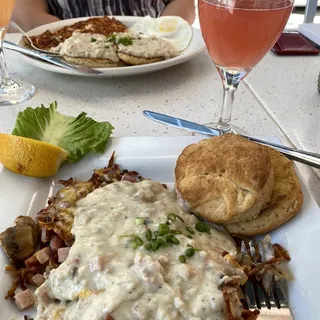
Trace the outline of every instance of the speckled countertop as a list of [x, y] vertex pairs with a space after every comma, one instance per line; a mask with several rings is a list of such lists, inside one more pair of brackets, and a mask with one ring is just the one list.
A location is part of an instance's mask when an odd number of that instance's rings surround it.
[[[12, 107], [0, 107], [0, 131], [9, 133], [12, 129], [18, 112], [29, 106], [35, 107], [40, 104], [48, 104], [56, 99], [60, 111], [66, 114], [76, 115], [82, 111], [97, 119], [110, 121], [115, 127], [114, 134], [118, 136], [150, 136], [186, 135], [187, 132], [157, 124], [143, 117], [142, 111], [147, 109], [169, 114], [201, 123], [206, 123], [217, 120], [219, 114], [222, 96], [222, 87], [220, 79], [207, 53], [204, 52], [192, 60], [181, 65], [146, 75], [116, 78], [85, 78], [56, 74], [36, 69], [26, 64], [18, 54], [6, 50], [7, 65], [13, 77], [34, 83], [37, 90], [35, 96], [25, 103]], [[271, 52], [247, 78], [246, 82], [240, 86], [236, 99], [232, 122], [252, 135], [279, 137], [286, 145], [295, 145], [300, 148], [320, 153], [320, 110], [319, 106], [320, 96], [317, 91], [316, 83], [317, 75], [320, 70], [320, 57], [301, 58], [275, 57]], [[319, 205], [320, 203], [320, 180], [313, 170], [303, 165], [298, 166]], [[10, 34], [8, 39], [16, 42], [18, 35]]]

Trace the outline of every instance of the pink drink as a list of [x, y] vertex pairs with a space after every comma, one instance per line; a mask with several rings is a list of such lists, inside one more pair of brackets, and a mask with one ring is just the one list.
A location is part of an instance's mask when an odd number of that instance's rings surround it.
[[250, 69], [255, 66], [270, 49], [281, 34], [286, 24], [292, 10], [293, 2], [289, 0], [227, 0], [223, 1], [213, 0], [199, 0], [199, 13], [202, 33], [210, 55], [216, 65], [221, 67], [240, 71]]

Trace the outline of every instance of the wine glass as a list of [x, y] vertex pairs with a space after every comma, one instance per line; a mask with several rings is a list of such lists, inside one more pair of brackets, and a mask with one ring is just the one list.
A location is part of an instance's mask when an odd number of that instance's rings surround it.
[[10, 105], [25, 101], [31, 97], [34, 93], [35, 89], [34, 85], [27, 83], [21, 82], [19, 83], [10, 78], [4, 57], [3, 44], [3, 40], [11, 18], [15, 3], [15, 0], [1, 0], [0, 9], [0, 69], [2, 78], [0, 85], [0, 105]]
[[199, 12], [200, 24], [203, 37], [210, 55], [222, 79], [224, 89], [223, 102], [221, 114], [219, 121], [214, 126], [225, 133], [232, 132], [231, 121], [231, 117], [235, 94], [240, 82], [265, 55], [270, 50], [281, 34], [288, 20], [293, 8], [293, 0], [199, 0]]

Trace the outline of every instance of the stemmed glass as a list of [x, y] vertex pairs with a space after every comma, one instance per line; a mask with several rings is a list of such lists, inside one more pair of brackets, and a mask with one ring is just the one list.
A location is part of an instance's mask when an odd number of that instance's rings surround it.
[[3, 46], [3, 40], [11, 18], [15, 3], [15, 0], [1, 0], [0, 9], [0, 69], [2, 78], [0, 85], [0, 105], [10, 105], [25, 101], [31, 97], [34, 93], [35, 89], [34, 85], [27, 83], [14, 81], [10, 76], [8, 72], [4, 57]]
[[222, 79], [224, 89], [223, 102], [221, 114], [219, 121], [213, 126], [227, 133], [232, 131], [231, 122], [231, 117], [234, 99], [235, 94], [240, 82], [265, 55], [271, 48], [280, 36], [290, 16], [293, 6], [293, 0], [199, 0], [199, 12], [200, 24], [203, 37], [210, 55]]

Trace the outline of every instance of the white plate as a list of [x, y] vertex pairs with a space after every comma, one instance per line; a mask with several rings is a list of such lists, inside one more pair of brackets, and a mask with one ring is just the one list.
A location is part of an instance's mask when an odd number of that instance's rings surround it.
[[[102, 167], [106, 165], [113, 150], [116, 150], [116, 161], [124, 168], [137, 171], [146, 177], [166, 183], [173, 184], [175, 162], [177, 157], [185, 146], [203, 139], [202, 137], [134, 137], [112, 138], [106, 153], [98, 157], [90, 156], [75, 165], [66, 165], [54, 179], [33, 179], [14, 174], [0, 167], [0, 227], [1, 231], [13, 224], [13, 220], [19, 215], [29, 215], [33, 216], [46, 205], [47, 198], [52, 195], [54, 190], [55, 180], [73, 178], [86, 179], [90, 177], [93, 169]], [[295, 320], [314, 320], [319, 319], [318, 302], [320, 298], [319, 250], [320, 236], [320, 210], [307, 189], [305, 183], [301, 180], [304, 196], [304, 203], [301, 212], [287, 223], [271, 233], [274, 242], [278, 242], [288, 249], [292, 259], [288, 266], [296, 278], [289, 283], [289, 301]], [[19, 313], [12, 302], [4, 300], [3, 298], [12, 281], [9, 275], [3, 271], [7, 260], [0, 249], [0, 316], [1, 320], [21, 319], [24, 314], [32, 315], [32, 311]]]
[[[204, 50], [205, 46], [200, 30], [193, 28], [193, 37], [190, 44], [187, 49], [180, 53], [180, 55], [171, 59], [166, 60], [150, 64], [137, 66], [133, 66], [114, 68], [100, 68], [98, 69], [104, 73], [100, 76], [110, 77], [115, 76], [125, 76], [141, 74], [152, 72], [170, 67], [182, 63], [191, 59]], [[83, 18], [79, 18], [64, 20], [44, 25], [31, 30], [27, 33], [29, 36], [38, 35], [48, 30], [53, 31], [68, 25], [71, 25], [79, 21], [88, 20], [88, 16]], [[80, 76], [87, 76], [84, 74], [59, 67], [27, 56], [23, 56], [26, 62], [36, 67], [49, 71], [58, 73], [69, 74]], [[130, 27], [139, 20], [144, 18], [142, 17], [136, 17], [116, 16], [114, 17], [129, 27]], [[21, 37], [18, 44], [23, 46], [23, 41]]]

